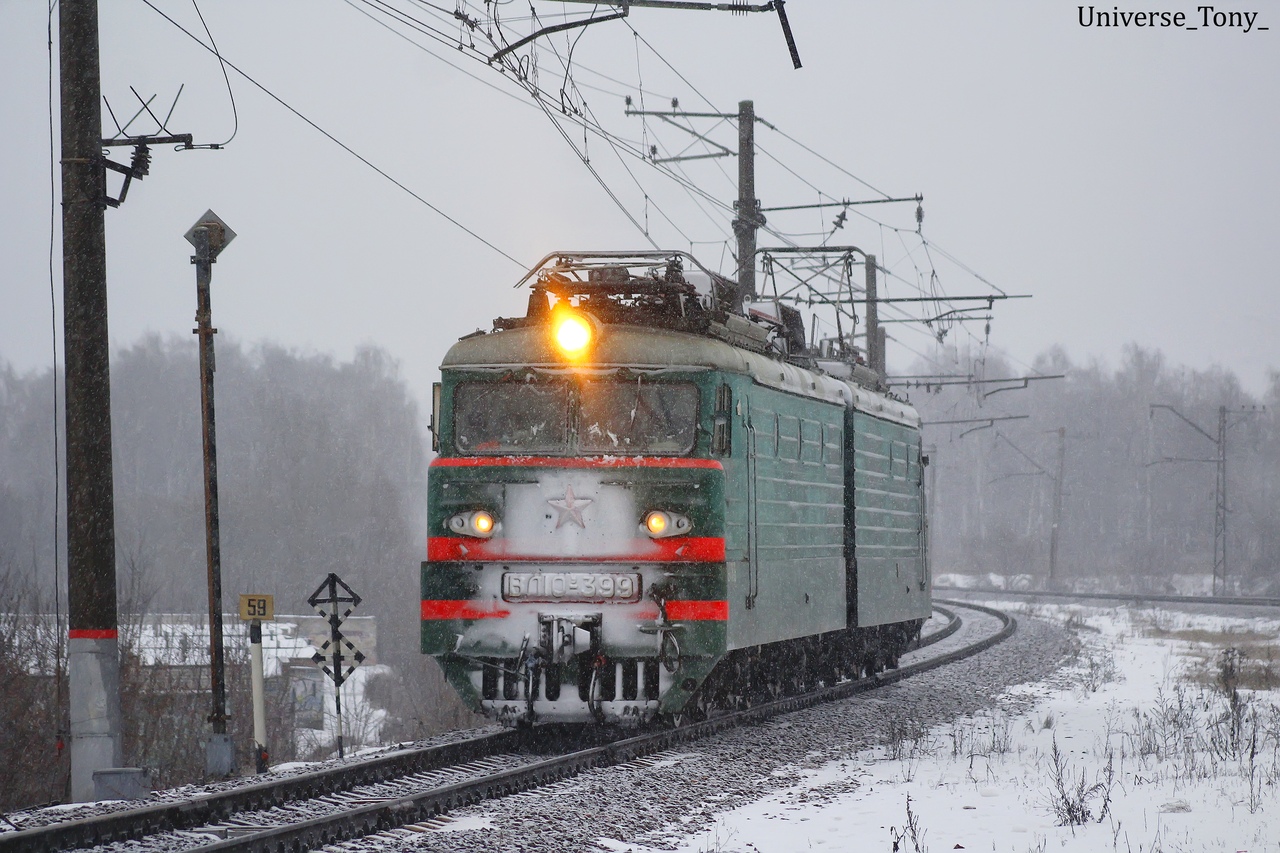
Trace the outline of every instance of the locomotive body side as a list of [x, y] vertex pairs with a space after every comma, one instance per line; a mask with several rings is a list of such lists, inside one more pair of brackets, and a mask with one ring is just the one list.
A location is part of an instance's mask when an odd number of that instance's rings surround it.
[[728, 649], [739, 649], [840, 630], [846, 626], [846, 574], [844, 556], [844, 478], [843, 474], [844, 388], [831, 388], [825, 398], [814, 396], [818, 377], [801, 371], [792, 381], [775, 367], [767, 376], [779, 388], [761, 383], [756, 376], [734, 376], [734, 451], [726, 461], [727, 491], [726, 515], [729, 598], [733, 616], [728, 627]]
[[857, 387], [854, 402], [848, 412], [849, 451], [846, 457], [846, 482], [851, 493], [847, 513], [852, 551], [850, 566], [855, 575], [850, 598], [850, 626], [865, 627], [927, 619], [932, 611], [930, 566], [928, 560], [922, 445], [918, 416], [904, 405]]

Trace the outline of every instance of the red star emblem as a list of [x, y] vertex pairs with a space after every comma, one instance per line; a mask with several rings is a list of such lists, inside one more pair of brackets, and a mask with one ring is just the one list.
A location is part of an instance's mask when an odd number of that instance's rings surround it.
[[557, 510], [558, 514], [556, 525], [557, 530], [567, 521], [572, 521], [585, 530], [585, 524], [582, 513], [584, 508], [594, 501], [590, 499], [576, 498], [570, 484], [567, 488], [563, 499], [548, 499], [547, 503]]

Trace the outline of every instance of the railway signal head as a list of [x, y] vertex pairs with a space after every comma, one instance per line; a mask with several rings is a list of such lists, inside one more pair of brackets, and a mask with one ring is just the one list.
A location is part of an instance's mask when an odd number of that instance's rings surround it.
[[210, 208], [183, 236], [194, 246], [198, 246], [195, 231], [200, 228], [207, 229], [209, 237], [209, 253], [210, 259], [215, 259], [226, 246], [236, 237], [236, 233], [216, 214]]

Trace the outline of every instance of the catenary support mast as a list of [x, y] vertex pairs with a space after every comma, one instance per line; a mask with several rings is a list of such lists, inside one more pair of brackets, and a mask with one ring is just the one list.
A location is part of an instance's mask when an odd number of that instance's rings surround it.
[[755, 196], [754, 155], [754, 126], [756, 121], [753, 100], [740, 101], [738, 114], [739, 136], [738, 160], [739, 164], [739, 198], [736, 204], [737, 214], [733, 224], [737, 239], [738, 259], [738, 299], [752, 300], [756, 297], [755, 276], [756, 231], [763, 223], [759, 200]]
[[868, 366], [882, 377], [886, 374], [884, 347], [884, 340], [878, 318], [878, 308], [879, 302], [877, 282], [877, 263], [875, 254], [867, 254], [865, 258], [865, 281], [866, 350]]
[[1227, 526], [1227, 409], [1225, 405], [1219, 407], [1216, 468], [1216, 484], [1214, 538], [1214, 570], [1212, 587], [1214, 595], [1228, 595]]
[[1066, 427], [1059, 427], [1057, 431], [1058, 442], [1057, 467], [1053, 482], [1054, 489], [1052, 510], [1053, 514], [1050, 539], [1050, 546], [1048, 584], [1052, 590], [1057, 582], [1057, 570], [1062, 514], [1062, 505], [1065, 465]]
[[95, 799], [94, 771], [121, 766], [122, 760], [117, 617], [105, 243], [106, 182], [101, 147], [100, 81], [97, 0], [61, 0], [59, 11], [65, 379], [71, 772], [71, 797], [78, 802]]

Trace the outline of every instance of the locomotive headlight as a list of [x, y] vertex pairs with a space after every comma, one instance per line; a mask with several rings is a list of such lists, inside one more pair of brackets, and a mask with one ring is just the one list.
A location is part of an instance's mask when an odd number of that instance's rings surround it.
[[488, 538], [492, 536], [496, 523], [492, 514], [484, 510], [457, 513], [447, 520], [446, 525], [450, 531], [460, 534], [482, 538]]
[[659, 510], [648, 512], [644, 520], [644, 526], [648, 534], [653, 538], [661, 538], [688, 534], [692, 527], [690, 519], [686, 515]]
[[552, 334], [556, 345], [564, 355], [571, 359], [582, 358], [590, 349], [598, 335], [597, 324], [592, 317], [580, 313], [565, 311], [554, 316], [552, 323]]

